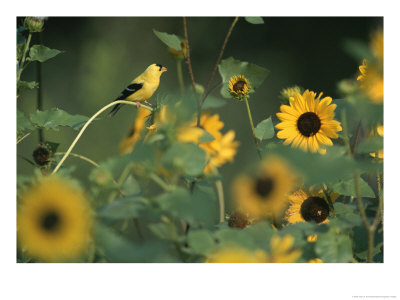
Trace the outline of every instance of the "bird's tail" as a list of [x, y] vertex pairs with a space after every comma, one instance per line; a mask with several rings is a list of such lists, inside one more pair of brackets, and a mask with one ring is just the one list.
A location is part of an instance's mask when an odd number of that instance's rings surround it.
[[110, 117], [114, 116], [121, 107], [123, 104], [119, 103], [115, 105], [108, 115]]

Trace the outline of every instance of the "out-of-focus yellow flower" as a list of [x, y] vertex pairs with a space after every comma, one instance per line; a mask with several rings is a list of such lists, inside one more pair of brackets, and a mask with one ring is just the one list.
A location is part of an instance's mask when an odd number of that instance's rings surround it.
[[363, 64], [358, 68], [361, 74], [356, 78], [361, 82], [360, 86], [365, 95], [369, 97], [371, 101], [378, 104], [383, 103], [384, 91], [383, 68], [383, 59], [384, 55], [383, 40], [383, 30], [378, 30], [373, 33], [370, 43], [370, 47], [373, 53], [375, 59], [372, 61], [363, 60]]
[[27, 255], [42, 261], [55, 262], [60, 262], [77, 258], [87, 249], [90, 239], [90, 231], [92, 226], [91, 211], [87, 201], [82, 190], [69, 180], [56, 176], [43, 177], [31, 188], [22, 195], [20, 204], [18, 208], [17, 221], [17, 225], [18, 239], [22, 250], [26, 251]]
[[261, 163], [261, 167], [257, 176], [258, 177], [253, 178], [243, 175], [237, 178], [233, 184], [233, 196], [236, 204], [242, 211], [249, 213], [253, 218], [257, 219], [274, 215], [279, 217], [283, 212], [287, 203], [287, 194], [290, 193], [294, 185], [295, 176], [287, 164], [281, 158], [272, 156]]
[[300, 148], [305, 151], [325, 153], [324, 149], [320, 146], [333, 146], [331, 138], [338, 138], [337, 132], [343, 130], [339, 122], [334, 120], [336, 104], [331, 104], [333, 98], [329, 97], [324, 97], [321, 101], [322, 92], [317, 98], [315, 92], [307, 90], [302, 95], [297, 92], [289, 99], [290, 105], [280, 105], [280, 112], [275, 115], [282, 121], [274, 127], [281, 130], [277, 132], [277, 137], [284, 140], [285, 146], [290, 144], [294, 147]]
[[315, 259], [311, 259], [310, 258], [309, 263], [324, 263], [322, 262], [324, 261], [319, 258], [313, 258]]
[[267, 262], [267, 254], [263, 250], [259, 250], [251, 251], [241, 247], [235, 246], [236, 247], [223, 248], [209, 255], [206, 262], [211, 263], [263, 263]]
[[[378, 125], [376, 131], [378, 135], [383, 137], [384, 133], [384, 126], [382, 125]], [[378, 151], [378, 157], [379, 159], [383, 159], [384, 157], [384, 150], [382, 149]], [[369, 154], [373, 157], [376, 157], [376, 153], [371, 153]]]
[[136, 118], [134, 122], [130, 128], [129, 134], [122, 140], [119, 147], [120, 149], [120, 153], [123, 154], [127, 153], [132, 152], [134, 146], [140, 138], [142, 129], [143, 129], [147, 118], [149, 114], [148, 110], [143, 108], [139, 108], [137, 114]]
[[314, 234], [316, 235], [311, 235], [307, 236], [307, 241], [310, 242], [316, 242], [318, 238], [318, 235]]
[[180, 60], [184, 59], [185, 58], [187, 49], [186, 48], [186, 44], [184, 39], [181, 39], [181, 45], [180, 43], [181, 49], [182, 50], [176, 50], [173, 48], [169, 48], [168, 50], [175, 59]]
[[[307, 190], [300, 189], [293, 193], [288, 197], [290, 205], [285, 214], [285, 219], [288, 223], [292, 224], [300, 222], [310, 222], [314, 221], [318, 224], [323, 224], [329, 222], [328, 215], [329, 217], [330, 209], [328, 202], [324, 193], [322, 190], [316, 190], [312, 187]], [[331, 191], [330, 196], [331, 201], [334, 202], [338, 198], [339, 194], [332, 192]]]
[[272, 263], [294, 263], [298, 260], [301, 255], [301, 251], [297, 249], [292, 249], [294, 243], [294, 239], [292, 235], [287, 235], [282, 238], [276, 235], [271, 238], [270, 245], [270, 252], [268, 256], [267, 262]]
[[297, 93], [301, 94], [302, 93], [302, 89], [298, 86], [294, 86], [282, 90], [281, 93], [280, 97], [284, 100], [288, 102], [289, 102], [289, 99], [295, 95]]
[[[232, 129], [223, 135], [220, 131], [224, 126], [224, 123], [219, 118], [219, 114], [211, 115], [207, 112], [202, 115], [200, 121], [200, 128], [196, 127], [196, 121], [187, 126], [183, 126], [178, 130], [177, 139], [184, 142], [192, 142], [198, 144], [203, 149], [204, 149], [207, 155], [207, 164], [204, 171], [206, 174], [213, 172], [214, 169], [221, 166], [229, 161], [233, 161], [233, 159], [236, 154], [239, 143], [234, 140], [235, 133]], [[206, 130], [209, 134], [213, 136], [214, 140], [200, 143], [200, 138], [204, 133], [202, 129]]]

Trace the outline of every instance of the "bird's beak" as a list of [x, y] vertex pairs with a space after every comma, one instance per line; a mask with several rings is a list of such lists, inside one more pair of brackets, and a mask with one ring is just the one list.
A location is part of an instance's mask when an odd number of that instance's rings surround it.
[[168, 71], [167, 70], [167, 68], [166, 67], [162, 67], [161, 71], [164, 72]]

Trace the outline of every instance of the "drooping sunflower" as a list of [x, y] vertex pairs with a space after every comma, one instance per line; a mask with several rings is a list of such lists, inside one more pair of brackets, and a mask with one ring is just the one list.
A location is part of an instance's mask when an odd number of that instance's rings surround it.
[[323, 263], [323, 261], [319, 258], [313, 258], [315, 259], [311, 259], [307, 262], [310, 263]]
[[92, 225], [91, 212], [86, 198], [82, 190], [69, 180], [57, 176], [43, 177], [38, 181], [36, 185], [23, 193], [18, 210], [17, 219], [17, 230], [19, 243], [22, 250], [26, 251], [27, 255], [41, 261], [58, 262], [74, 259], [79, 257], [87, 248], [90, 238], [90, 232]]
[[274, 126], [281, 131], [277, 131], [277, 137], [281, 139], [285, 139], [284, 145], [292, 144], [292, 147], [298, 147], [306, 151], [310, 151], [314, 152], [319, 151], [324, 154], [324, 149], [320, 149], [320, 145], [329, 146], [333, 145], [331, 138], [338, 138], [337, 132], [342, 130], [341, 123], [333, 119], [336, 104], [331, 104], [333, 98], [329, 97], [325, 97], [321, 100], [322, 93], [316, 98], [317, 93], [307, 90], [302, 95], [297, 92], [289, 99], [290, 105], [280, 105], [281, 112], [276, 114], [282, 122]]
[[254, 251], [249, 250], [238, 246], [233, 247], [220, 249], [212, 253], [207, 257], [206, 262], [209, 263], [263, 263], [267, 262], [267, 253], [264, 251], [259, 249]]
[[278, 216], [282, 214], [287, 204], [287, 194], [291, 192], [294, 184], [294, 180], [295, 176], [287, 164], [280, 158], [271, 155], [267, 160], [263, 161], [258, 175], [254, 178], [244, 175], [241, 176], [236, 179], [233, 184], [233, 195], [236, 205], [242, 210], [247, 213], [252, 217], [256, 219], [271, 216]]
[[[315, 222], [318, 224], [323, 224], [329, 222], [328, 215], [329, 217], [330, 209], [329, 204], [323, 191], [321, 190], [317, 190], [312, 187], [307, 190], [303, 189], [300, 189], [293, 193], [288, 197], [290, 205], [285, 214], [285, 219], [288, 223], [292, 224], [300, 222]], [[338, 198], [339, 194], [331, 192], [329, 196], [332, 202], [333, 202]], [[318, 237], [314, 236], [310, 236], [308, 240], [310, 242], [316, 241]]]
[[141, 132], [144, 127], [146, 120], [146, 119], [150, 113], [147, 109], [141, 108], [139, 108], [137, 114], [136, 118], [134, 122], [130, 128], [130, 130], [128, 134], [121, 142], [119, 147], [120, 149], [120, 153], [123, 154], [127, 153], [132, 152], [134, 146], [140, 138]]
[[292, 263], [296, 262], [301, 255], [301, 251], [297, 249], [293, 249], [294, 239], [292, 235], [287, 235], [282, 238], [278, 235], [274, 235], [270, 241], [270, 250], [268, 255], [267, 262], [272, 263]]
[[233, 76], [230, 78], [228, 86], [229, 86], [229, 91], [232, 96], [233, 97], [239, 100], [242, 100], [244, 96], [246, 96], [250, 91], [250, 85], [248, 81], [244, 75], [236, 75], [238, 76]]

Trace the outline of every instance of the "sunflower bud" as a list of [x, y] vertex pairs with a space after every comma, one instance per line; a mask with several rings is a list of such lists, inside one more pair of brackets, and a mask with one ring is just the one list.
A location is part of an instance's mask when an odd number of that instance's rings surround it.
[[296, 85], [297, 86], [290, 87], [282, 90], [280, 96], [281, 99], [283, 104], [288, 104], [291, 97], [294, 97], [295, 94], [298, 93], [302, 94], [303, 92], [301, 88], [300, 87]]
[[232, 213], [228, 221], [228, 226], [231, 227], [236, 228], [243, 229], [249, 225], [251, 224], [251, 223], [248, 217], [244, 214], [238, 211]]
[[50, 153], [49, 149], [44, 145], [39, 145], [33, 152], [33, 158], [37, 165], [38, 164], [39, 166], [43, 166], [49, 163]]
[[32, 33], [35, 32], [41, 32], [43, 28], [43, 19], [35, 17], [26, 17], [24, 21], [24, 27]]
[[182, 50], [177, 50], [173, 48], [169, 48], [168, 50], [173, 57], [177, 60], [181, 60], [185, 58], [186, 54], [186, 44], [184, 39], [181, 39], [181, 45], [180, 43], [181, 49]]

